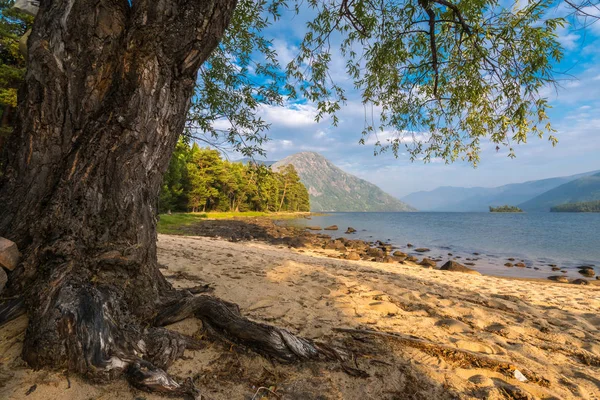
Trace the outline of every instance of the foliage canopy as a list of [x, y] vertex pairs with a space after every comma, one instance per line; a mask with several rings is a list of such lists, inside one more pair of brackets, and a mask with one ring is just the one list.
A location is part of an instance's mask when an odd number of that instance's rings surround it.
[[[197, 90], [189, 115], [185, 135], [223, 149], [231, 149], [248, 156], [263, 154], [269, 123], [260, 117], [261, 107], [280, 106], [292, 101], [307, 101], [316, 105], [316, 120], [330, 117], [335, 126], [339, 121], [337, 113], [348, 99], [349, 90], [358, 89], [365, 111], [362, 144], [367, 136], [388, 133], [374, 145], [376, 152], [391, 150], [397, 156], [405, 146], [413, 160], [439, 158], [447, 162], [463, 159], [477, 165], [484, 139], [499, 148], [507, 147], [511, 157], [515, 155], [513, 144], [526, 142], [530, 136], [547, 136], [553, 144], [557, 142], [547, 116], [549, 105], [540, 90], [555, 83], [552, 66], [562, 58], [562, 50], [557, 40], [557, 32], [568, 21], [548, 11], [562, 3], [551, 0], [529, 0], [512, 4], [495, 0], [397, 0], [380, 2], [351, 0], [240, 0], [226, 35], [199, 72]], [[32, 17], [9, 8], [14, 0], [0, 0], [0, 105], [15, 105], [16, 89], [24, 72], [24, 61], [18, 50], [18, 39], [32, 22]], [[304, 38], [298, 44], [298, 53], [288, 65], [281, 66], [268, 29], [286, 12], [296, 13], [307, 24]], [[333, 61], [343, 57], [344, 73], [353, 87], [332, 78]], [[588, 17], [576, 4], [566, 1], [567, 5]], [[586, 6], [598, 5], [596, 0], [586, 0]]]
[[[483, 140], [487, 138], [497, 149], [508, 147], [510, 156], [514, 156], [513, 144], [526, 142], [529, 137], [547, 135], [552, 144], [556, 143], [547, 113], [549, 106], [540, 90], [555, 82], [551, 66], [563, 56], [556, 32], [568, 22], [563, 18], [550, 16], [549, 10], [558, 4], [553, 0], [518, 2], [508, 7], [495, 0], [407, 0], [378, 2], [349, 0], [241, 0], [236, 10], [234, 20], [222, 43], [202, 70], [188, 134], [207, 133], [213, 139], [220, 137], [214, 123], [225, 120], [224, 140], [247, 155], [259, 151], [269, 125], [255, 114], [263, 106], [303, 99], [317, 105], [317, 120], [330, 117], [334, 125], [339, 122], [337, 113], [348, 99], [348, 88], [333, 79], [331, 72], [334, 57], [343, 57], [346, 75], [360, 93], [365, 110], [363, 137], [381, 132], [391, 132], [390, 139], [376, 142], [376, 152], [391, 150], [396, 156], [405, 145], [414, 160], [422, 157], [427, 161], [435, 157], [451, 162], [462, 158], [473, 164], [478, 162]], [[306, 30], [297, 55], [282, 72], [271, 42], [266, 37], [269, 27], [287, 9], [307, 19]]]
[[264, 166], [251, 163], [245, 165], [221, 159], [218, 151], [200, 147], [196, 144], [188, 145], [184, 140], [180, 140], [172, 157], [164, 179], [159, 201], [160, 212], [175, 211], [263, 211], [267, 212], [290, 211], [310, 211], [308, 191], [300, 180], [293, 166], [289, 165], [277, 173]]

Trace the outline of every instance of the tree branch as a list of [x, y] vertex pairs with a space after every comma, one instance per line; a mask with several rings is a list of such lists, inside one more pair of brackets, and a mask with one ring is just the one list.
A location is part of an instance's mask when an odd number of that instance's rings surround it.
[[456, 5], [446, 0], [430, 0], [433, 2], [438, 4], [443, 5], [451, 9], [454, 13], [464, 30], [470, 35], [471, 33], [471, 27], [467, 24], [462, 15], [462, 14], [459, 9]]
[[437, 98], [437, 95], [439, 76], [437, 48], [435, 34], [435, 30], [436, 18], [435, 13], [427, 3], [425, 10], [429, 17], [429, 31], [430, 43], [432, 55], [432, 66], [434, 73], [434, 84], [433, 93], [435, 98]]

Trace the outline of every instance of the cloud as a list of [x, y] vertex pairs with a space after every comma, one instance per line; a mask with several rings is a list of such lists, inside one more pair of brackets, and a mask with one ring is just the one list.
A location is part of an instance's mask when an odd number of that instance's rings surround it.
[[422, 142], [428, 140], [429, 135], [423, 132], [418, 132], [402, 131], [400, 132], [392, 130], [382, 130], [384, 131], [375, 132], [369, 135], [365, 142], [366, 145], [374, 145], [378, 143], [382, 145], [391, 144], [394, 140], [399, 139], [400, 144], [409, 144], [418, 142]]
[[290, 61], [291, 62], [299, 53], [299, 48], [294, 44], [281, 39], [274, 39], [272, 43], [273, 43], [273, 48], [276, 52], [280, 63], [284, 69]]
[[580, 35], [574, 33], [569, 31], [570, 30], [567, 27], [559, 29], [557, 41], [566, 49], [569, 50], [573, 50], [577, 47], [579, 43]]
[[260, 109], [259, 113], [267, 122], [291, 128], [306, 126], [316, 125], [315, 117], [317, 113], [316, 107], [310, 105], [296, 104], [290, 104], [283, 106], [262, 105]]

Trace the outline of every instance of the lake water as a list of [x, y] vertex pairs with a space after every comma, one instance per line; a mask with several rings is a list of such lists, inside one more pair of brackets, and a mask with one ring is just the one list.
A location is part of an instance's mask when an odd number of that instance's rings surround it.
[[[432, 250], [426, 256], [446, 260], [461, 257], [458, 262], [472, 262], [476, 264], [470, 267], [488, 275], [545, 278], [551, 275], [561, 275], [561, 271], [551, 271], [549, 264], [555, 264], [568, 271], [567, 276], [582, 278], [575, 267], [583, 265], [595, 265], [596, 275], [600, 273], [600, 213], [468, 213], [416, 212], [412, 213], [331, 213], [320, 216], [312, 216], [312, 220], [302, 219], [294, 220], [292, 224], [302, 226], [317, 225], [322, 227], [338, 225], [339, 231], [322, 231], [336, 238], [341, 236], [369, 241], [380, 240], [397, 246], [400, 250], [420, 257], [425, 255], [414, 252], [415, 248], [426, 247]], [[504, 267], [510, 257], [517, 259], [513, 263], [523, 260], [529, 268]], [[358, 231], [353, 234], [343, 234], [349, 225]], [[408, 248], [406, 243], [412, 243], [414, 247]]]

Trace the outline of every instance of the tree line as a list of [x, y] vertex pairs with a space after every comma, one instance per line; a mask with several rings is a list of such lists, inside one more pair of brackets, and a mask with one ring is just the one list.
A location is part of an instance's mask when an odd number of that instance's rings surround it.
[[273, 212], [286, 211], [293, 212], [310, 210], [308, 191], [302, 183], [293, 165], [287, 165], [276, 172], [265, 166], [254, 163], [243, 164], [222, 159], [219, 151], [212, 149], [199, 147], [195, 142], [190, 145], [182, 138], [177, 145], [164, 178], [159, 199], [159, 212], [180, 211], [202, 212], [209, 211], [260, 211]]
[[600, 212], [600, 200], [596, 201], [583, 202], [571, 203], [567, 203], [555, 206], [551, 208], [551, 212]]

